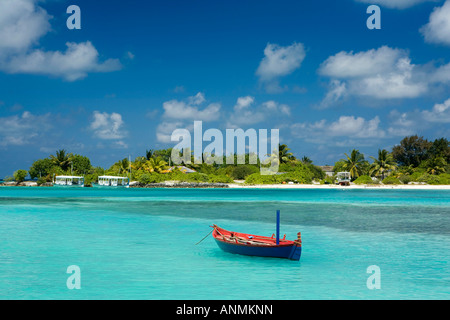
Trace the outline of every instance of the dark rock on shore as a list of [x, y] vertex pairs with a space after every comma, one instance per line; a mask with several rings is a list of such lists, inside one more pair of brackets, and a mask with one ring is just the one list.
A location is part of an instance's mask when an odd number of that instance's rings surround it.
[[17, 182], [13, 181], [6, 181], [2, 183], [1, 182], [0, 186], [16, 186], [18, 185]]
[[37, 184], [37, 182], [31, 181], [29, 181], [18, 183], [14, 181], [9, 181], [11, 182], [6, 182], [0, 183], [0, 186], [12, 186], [25, 187], [23, 186], [30, 187], [35, 187], [39, 186], [46, 187], [52, 187], [53, 185], [53, 183], [49, 182], [44, 183], [40, 185]]
[[224, 183], [198, 183], [186, 182], [168, 183], [164, 182], [162, 183], [140, 184], [135, 184], [129, 187], [132, 188], [228, 188], [229, 186], [228, 184]]
[[[225, 183], [211, 183], [201, 182], [197, 183], [193, 182], [186, 182], [166, 181], [166, 182], [146, 184], [142, 184], [138, 182], [133, 182], [135, 183], [130, 184], [130, 188], [229, 188], [229, 185]], [[18, 183], [14, 182], [5, 182], [0, 184], [0, 186], [39, 186], [34, 182], [26, 182]], [[46, 182], [40, 185], [40, 187], [52, 187], [54, 183], [50, 182]], [[87, 185], [84, 187], [92, 187], [92, 185]]]

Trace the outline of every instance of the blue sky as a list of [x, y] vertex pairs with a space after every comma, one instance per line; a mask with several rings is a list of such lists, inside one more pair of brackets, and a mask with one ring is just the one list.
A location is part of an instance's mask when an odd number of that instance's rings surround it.
[[[450, 0], [428, 0], [252, 1], [125, 1], [0, 0], [0, 178], [20, 168], [28, 169], [34, 160], [45, 157], [61, 148], [90, 157], [93, 165], [108, 167], [118, 159], [143, 155], [146, 149], [173, 147], [175, 143], [170, 141], [171, 132], [177, 128], [192, 128], [194, 120], [202, 120], [204, 128], [280, 129], [281, 142], [288, 144], [297, 157], [308, 156], [318, 165], [332, 164], [355, 147], [368, 156], [376, 156], [378, 148], [389, 149], [407, 135], [418, 134], [430, 139], [450, 136]], [[381, 9], [381, 30], [369, 30], [366, 25], [367, 7], [376, 3]], [[81, 8], [81, 30], [68, 30], [66, 8], [74, 3]]]

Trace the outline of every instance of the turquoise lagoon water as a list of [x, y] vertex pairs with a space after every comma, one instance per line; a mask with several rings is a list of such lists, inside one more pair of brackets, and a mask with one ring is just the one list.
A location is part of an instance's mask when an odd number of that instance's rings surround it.
[[[375, 190], [324, 190], [312, 189], [290, 190], [244, 189], [120, 189], [30, 188], [0, 187], [0, 299], [282, 299], [450, 299], [450, 191]], [[275, 231], [275, 211], [281, 210], [281, 233], [294, 240], [298, 231], [302, 231], [303, 249], [301, 262], [279, 259], [242, 256], [221, 252], [210, 235], [199, 244], [194, 245], [210, 232], [209, 225], [214, 223], [232, 230], [271, 236]], [[68, 289], [66, 282], [68, 278], [67, 267], [73, 265], [80, 266], [81, 289]], [[373, 265], [380, 267], [380, 289], [369, 289], [367, 268]]]

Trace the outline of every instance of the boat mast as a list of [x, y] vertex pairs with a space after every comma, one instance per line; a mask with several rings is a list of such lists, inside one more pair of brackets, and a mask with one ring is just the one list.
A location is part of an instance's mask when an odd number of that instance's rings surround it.
[[280, 210], [277, 210], [276, 223], [276, 245], [279, 245], [280, 226]]
[[128, 184], [130, 184], [131, 178], [131, 157], [129, 154], [129, 179]]

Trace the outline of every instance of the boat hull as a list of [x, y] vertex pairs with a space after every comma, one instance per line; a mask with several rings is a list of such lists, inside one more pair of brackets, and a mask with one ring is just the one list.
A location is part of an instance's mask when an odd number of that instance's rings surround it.
[[302, 249], [300, 235], [298, 240], [294, 241], [282, 240], [277, 244], [275, 239], [271, 237], [266, 237], [228, 231], [214, 225], [213, 236], [219, 248], [226, 252], [231, 253], [252, 256], [268, 257], [289, 259], [298, 261], [300, 260]]
[[301, 256], [301, 246], [291, 245], [292, 246], [274, 247], [263, 247], [249, 246], [234, 244], [229, 243], [215, 239], [216, 243], [223, 251], [231, 253], [252, 256], [268, 257], [279, 258], [284, 258], [299, 261]]
[[53, 184], [53, 187], [60, 188], [81, 188], [85, 187], [84, 184], [76, 185], [77, 184], [69, 185], [65, 185]]
[[97, 183], [92, 183], [92, 187], [95, 188], [129, 188], [129, 185], [118, 185], [114, 186], [108, 185], [101, 185]]

